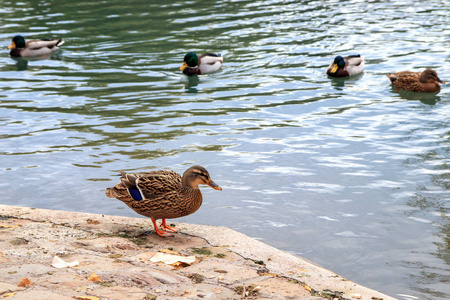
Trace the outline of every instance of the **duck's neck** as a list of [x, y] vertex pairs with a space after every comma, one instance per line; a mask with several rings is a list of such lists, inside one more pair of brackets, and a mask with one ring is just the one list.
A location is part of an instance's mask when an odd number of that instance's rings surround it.
[[183, 73], [189, 76], [196, 75], [200, 75], [201, 73], [201, 72], [198, 66], [194, 67], [186, 67], [183, 71]]
[[183, 185], [182, 187], [182, 191], [181, 191], [183, 195], [185, 200], [186, 210], [189, 214], [193, 213], [199, 209], [202, 204], [202, 194], [199, 188], [198, 187], [194, 188]]

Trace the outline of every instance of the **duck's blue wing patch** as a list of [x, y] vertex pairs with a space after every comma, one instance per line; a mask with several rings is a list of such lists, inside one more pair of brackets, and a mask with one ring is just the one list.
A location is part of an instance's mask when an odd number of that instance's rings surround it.
[[129, 193], [132, 198], [137, 201], [141, 201], [143, 198], [141, 193], [139, 189], [137, 188], [128, 188]]

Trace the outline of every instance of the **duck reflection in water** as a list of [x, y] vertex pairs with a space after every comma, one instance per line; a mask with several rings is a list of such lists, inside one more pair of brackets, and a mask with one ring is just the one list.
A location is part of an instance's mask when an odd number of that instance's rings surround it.
[[[29, 62], [43, 61], [49, 59], [49, 58], [53, 60], [62, 60], [62, 58], [59, 52], [58, 53], [54, 53], [43, 57], [26, 57], [28, 58], [20, 57], [11, 57], [16, 63], [17, 71], [23, 71], [28, 70], [29, 64]], [[33, 64], [31, 64], [31, 67], [33, 67]]]
[[354, 83], [364, 76], [363, 72], [359, 74], [350, 77], [332, 78], [331, 83], [337, 90], [342, 90], [342, 89], [346, 84], [350, 84], [350, 85]]
[[438, 92], [429, 93], [423, 92], [415, 92], [399, 89], [394, 86], [392, 86], [392, 91], [398, 94], [400, 98], [410, 101], [419, 101], [427, 105], [434, 105], [441, 100], [441, 97], [437, 94], [439, 94], [439, 90]]
[[198, 91], [197, 87], [200, 81], [199, 77], [196, 75], [192, 76], [188, 76], [187, 78], [187, 82], [185, 84], [185, 86], [186, 92], [191, 93], [198, 93]]
[[16, 61], [17, 72], [18, 71], [22, 71], [27, 70], [28, 66], [28, 59], [27, 59], [20, 57], [12, 57], [12, 59]]

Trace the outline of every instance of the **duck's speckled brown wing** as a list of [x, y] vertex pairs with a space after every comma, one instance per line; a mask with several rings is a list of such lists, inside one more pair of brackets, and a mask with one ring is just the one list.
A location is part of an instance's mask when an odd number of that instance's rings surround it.
[[111, 198], [116, 198], [122, 201], [133, 201], [128, 191], [129, 188], [138, 188], [141, 190], [143, 198], [154, 198], [169, 192], [178, 191], [181, 189], [181, 176], [176, 172], [168, 170], [157, 170], [159, 171], [154, 171], [134, 173], [119, 172], [122, 174], [121, 180], [115, 187], [106, 189], [106, 195]]
[[389, 77], [394, 85], [396, 87], [401, 89], [414, 91], [420, 89], [421, 84], [419, 80], [420, 74], [422, 73], [418, 72], [402, 71], [404, 72], [400, 72], [393, 74], [396, 77]]
[[131, 206], [134, 210], [140, 214], [157, 219], [164, 218], [175, 218], [186, 215], [184, 203], [181, 203], [181, 191], [182, 183], [180, 174], [169, 170], [160, 170], [160, 171], [137, 173], [137, 186], [141, 191], [144, 198], [142, 201], [134, 201]]
[[145, 199], [153, 199], [167, 193], [176, 192], [180, 192], [182, 186], [181, 175], [173, 171], [167, 170], [161, 170], [159, 171], [149, 172], [135, 173], [137, 178], [136, 185], [141, 191]]
[[389, 73], [388, 76], [391, 80], [392, 82], [396, 82], [396, 81], [405, 83], [418, 81], [421, 74], [421, 72], [402, 71], [402, 72], [393, 73]]

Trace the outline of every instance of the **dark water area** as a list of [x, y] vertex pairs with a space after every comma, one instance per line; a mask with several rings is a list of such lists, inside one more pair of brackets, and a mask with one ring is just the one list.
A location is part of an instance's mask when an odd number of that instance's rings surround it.
[[[120, 201], [105, 197], [104, 190], [118, 182], [118, 170], [134, 171], [171, 169], [181, 173], [194, 163], [205, 166], [223, 191], [202, 188], [205, 203], [196, 214], [173, 221], [226, 226], [281, 249], [303, 256], [349, 279], [400, 299], [445, 299], [449, 297], [450, 238], [449, 205], [450, 88], [444, 83], [440, 92], [429, 94], [395, 91], [385, 74], [396, 71], [435, 69], [443, 81], [450, 81], [450, 3], [445, 1], [226, 1], [108, 1], [5, 1], [1, 7], [0, 104], [0, 202], [4, 204], [138, 217]], [[60, 37], [66, 41], [60, 52], [45, 59], [12, 59], [7, 48], [16, 33], [28, 38]], [[188, 78], [178, 70], [187, 51], [222, 53], [225, 64], [220, 72]], [[366, 57], [365, 73], [346, 79], [331, 79], [324, 73], [336, 54], [360, 54]]]

